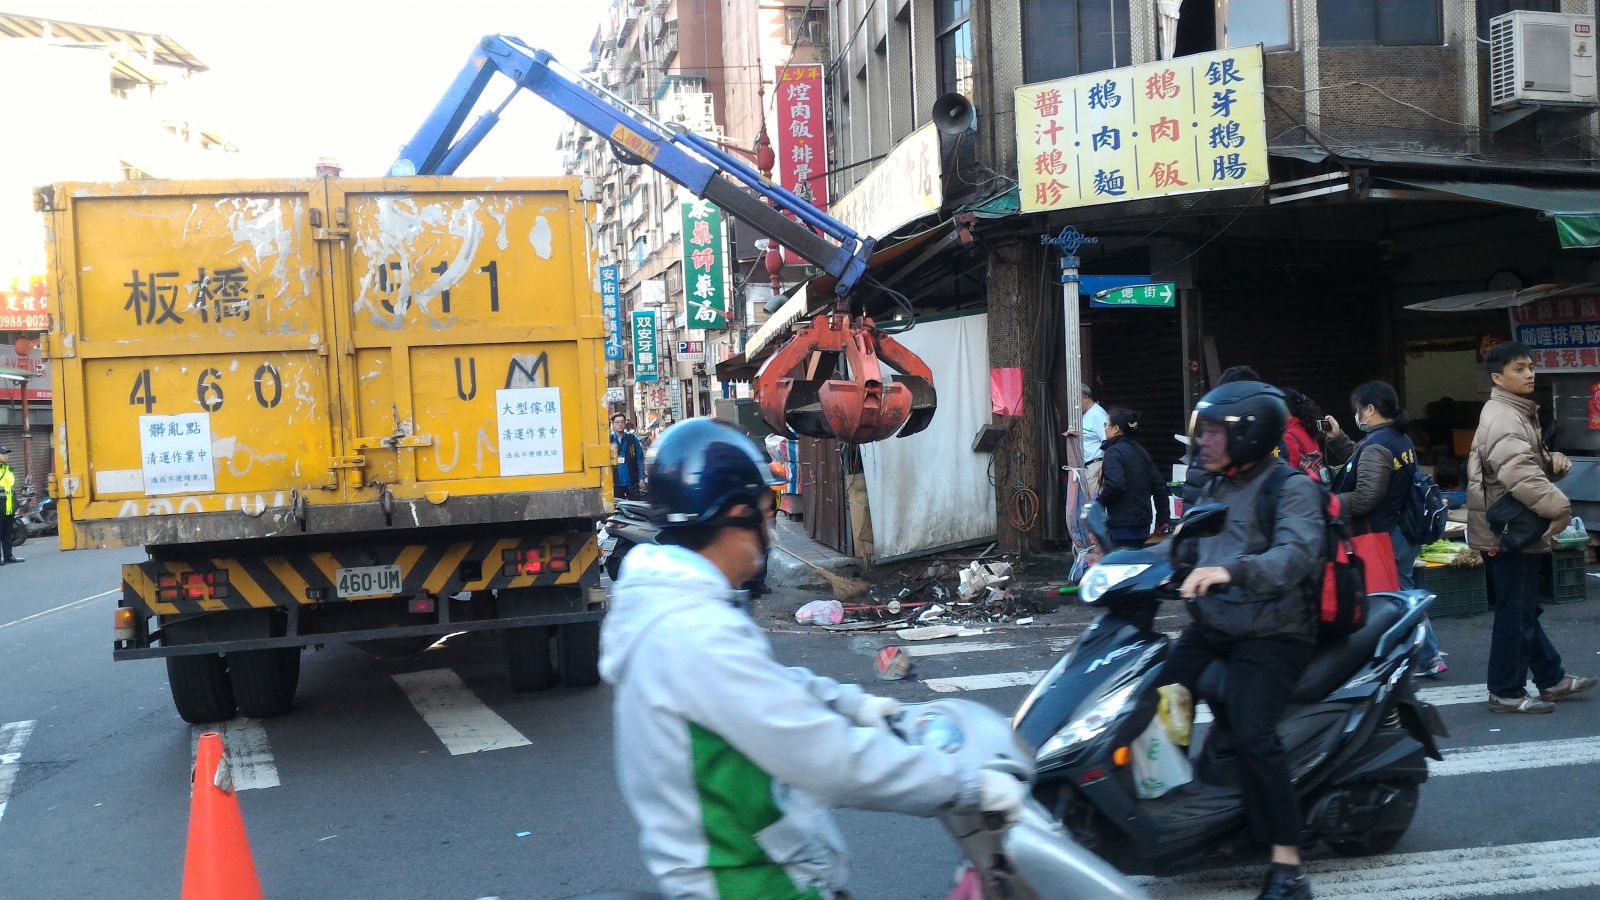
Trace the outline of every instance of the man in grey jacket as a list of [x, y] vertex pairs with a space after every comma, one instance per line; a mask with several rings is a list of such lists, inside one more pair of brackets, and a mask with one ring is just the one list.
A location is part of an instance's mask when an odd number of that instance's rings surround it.
[[1163, 670], [1163, 681], [1194, 687], [1205, 667], [1220, 659], [1226, 668], [1223, 704], [1216, 721], [1234, 737], [1247, 816], [1255, 840], [1271, 846], [1271, 863], [1261, 899], [1310, 898], [1310, 886], [1300, 870], [1301, 817], [1286, 755], [1276, 730], [1294, 685], [1315, 653], [1317, 613], [1307, 586], [1320, 569], [1325, 525], [1319, 490], [1306, 476], [1284, 479], [1272, 515], [1271, 533], [1261, 531], [1256, 510], [1273, 470], [1288, 464], [1273, 455], [1289, 416], [1282, 391], [1257, 381], [1241, 381], [1215, 388], [1197, 404], [1192, 439], [1199, 451], [1199, 464], [1214, 476], [1206, 483], [1198, 502], [1228, 505], [1228, 522], [1220, 534], [1184, 543], [1185, 565], [1193, 566], [1180, 589], [1194, 620], [1172, 647]]
[[668, 429], [657, 443], [649, 469], [648, 496], [665, 545], [639, 547], [627, 556], [602, 632], [602, 676], [615, 687], [614, 721], [618, 780], [637, 823], [645, 862], [663, 892], [673, 898], [832, 898], [843, 895], [848, 875], [845, 847], [826, 807], [843, 806], [930, 816], [951, 810], [996, 812], [1015, 819], [1027, 788], [1013, 777], [989, 770], [963, 771], [952, 755], [903, 742], [886, 728], [899, 703], [777, 662], [762, 631], [741, 606], [736, 586], [754, 577], [766, 560], [774, 487], [783, 484], [754, 443], [733, 428], [709, 419], [693, 419]]

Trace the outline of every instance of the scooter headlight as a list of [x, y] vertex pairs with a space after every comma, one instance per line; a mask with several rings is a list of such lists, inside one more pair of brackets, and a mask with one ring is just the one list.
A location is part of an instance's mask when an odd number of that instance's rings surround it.
[[1078, 596], [1084, 604], [1095, 604], [1110, 590], [1123, 582], [1133, 578], [1150, 568], [1149, 564], [1125, 564], [1121, 565], [1098, 565], [1091, 567], [1082, 580], [1079, 586]]
[[1083, 715], [1065, 726], [1045, 743], [1036, 754], [1036, 758], [1041, 761], [1064, 752], [1103, 733], [1122, 712], [1132, 699], [1140, 682], [1136, 680], [1107, 694]]

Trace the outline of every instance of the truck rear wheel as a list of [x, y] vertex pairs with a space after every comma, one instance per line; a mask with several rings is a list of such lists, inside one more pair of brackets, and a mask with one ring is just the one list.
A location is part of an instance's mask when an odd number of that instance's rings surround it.
[[547, 626], [528, 626], [501, 630], [503, 652], [510, 688], [517, 692], [528, 692], [546, 689], [554, 684], [554, 674], [551, 650], [551, 628]]
[[290, 710], [297, 687], [300, 669], [301, 647], [289, 647], [228, 653], [227, 660], [229, 675], [239, 712], [246, 717], [261, 718], [283, 715]]
[[236, 703], [225, 660], [218, 654], [167, 656], [166, 661], [170, 692], [179, 716], [191, 724], [204, 724], [225, 721], [234, 717], [236, 710]]
[[600, 622], [580, 622], [560, 625], [557, 631], [558, 664], [562, 683], [570, 687], [593, 687], [600, 683], [599, 658]]

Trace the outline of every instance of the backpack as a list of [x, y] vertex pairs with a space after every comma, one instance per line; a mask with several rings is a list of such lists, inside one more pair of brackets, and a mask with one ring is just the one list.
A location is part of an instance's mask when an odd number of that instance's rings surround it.
[[1426, 545], [1442, 539], [1448, 519], [1448, 508], [1437, 485], [1432, 478], [1419, 470], [1415, 471], [1405, 507], [1401, 513], [1399, 528], [1407, 539], [1419, 545]]
[[[1362, 628], [1366, 618], [1366, 583], [1364, 566], [1355, 549], [1347, 523], [1340, 511], [1338, 498], [1316, 479], [1311, 480], [1318, 490], [1324, 521], [1324, 537], [1321, 557], [1325, 565], [1305, 583], [1307, 592], [1318, 601], [1318, 641], [1329, 641], [1344, 638]], [[1283, 485], [1289, 478], [1306, 475], [1305, 471], [1285, 465], [1275, 467], [1257, 500], [1256, 514], [1258, 529], [1270, 538], [1274, 531], [1277, 501]]]

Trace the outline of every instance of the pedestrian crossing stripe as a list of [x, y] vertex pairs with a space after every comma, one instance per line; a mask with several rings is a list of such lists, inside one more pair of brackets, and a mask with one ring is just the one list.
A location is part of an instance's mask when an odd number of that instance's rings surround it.
[[[587, 532], [542, 534], [449, 543], [380, 546], [346, 550], [253, 557], [215, 558], [201, 562], [151, 560], [122, 566], [122, 606], [138, 609], [149, 615], [190, 615], [228, 610], [270, 609], [340, 601], [335, 588], [339, 570], [348, 566], [397, 566], [402, 574], [399, 596], [446, 596], [461, 592], [590, 583], [597, 579], [600, 550], [597, 534]], [[226, 572], [226, 596], [162, 600], [158, 584], [162, 575], [182, 576], [192, 572]], [[506, 576], [503, 563], [509, 554], [540, 549], [548, 560], [551, 546], [574, 547], [568, 571]]]
[[[1600, 885], [1600, 838], [1574, 839], [1408, 853], [1359, 858], [1338, 858], [1308, 861], [1304, 866], [1316, 898], [1383, 897], [1387, 900], [1450, 900], [1456, 898], [1526, 895], [1549, 896], [1554, 892]], [[1134, 879], [1154, 898], [1182, 898], [1186, 900], [1219, 900], [1253, 895], [1259, 890], [1263, 869], [1259, 866], [1204, 871], [1175, 877]]]

